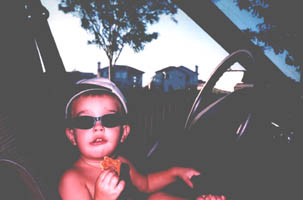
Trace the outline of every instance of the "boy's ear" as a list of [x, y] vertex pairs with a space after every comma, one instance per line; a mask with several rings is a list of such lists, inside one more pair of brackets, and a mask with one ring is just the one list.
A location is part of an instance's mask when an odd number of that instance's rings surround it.
[[67, 137], [71, 143], [72, 145], [76, 146], [77, 144], [74, 134], [74, 130], [70, 128], [66, 128], [65, 131], [65, 133]]
[[123, 143], [126, 139], [128, 136], [130, 132], [130, 126], [128, 125], [123, 125], [123, 130], [120, 142]]

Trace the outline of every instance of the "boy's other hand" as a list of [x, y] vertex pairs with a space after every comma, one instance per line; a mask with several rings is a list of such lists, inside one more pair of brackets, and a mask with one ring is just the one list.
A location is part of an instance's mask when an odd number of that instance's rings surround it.
[[190, 179], [194, 176], [199, 176], [200, 174], [200, 172], [196, 171], [197, 170], [191, 168], [175, 167], [174, 169], [176, 176], [179, 176], [188, 186], [192, 188], [194, 187], [193, 184]]
[[218, 196], [220, 195], [215, 195], [210, 194], [206, 195], [203, 195], [199, 196], [196, 200], [226, 200], [226, 197], [224, 195]]
[[96, 182], [95, 187], [95, 199], [100, 200], [106, 199], [107, 200], [112, 200], [117, 199], [125, 187], [125, 181], [123, 180], [119, 180], [119, 178], [115, 172], [114, 170], [109, 169], [101, 172]]

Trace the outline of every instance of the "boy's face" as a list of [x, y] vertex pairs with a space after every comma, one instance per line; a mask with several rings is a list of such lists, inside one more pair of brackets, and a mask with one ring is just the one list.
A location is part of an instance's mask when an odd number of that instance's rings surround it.
[[[66, 135], [73, 145], [77, 145], [80, 152], [81, 152], [82, 156], [88, 159], [99, 159], [112, 154], [116, 148], [119, 142], [123, 142], [129, 133], [129, 125], [120, 125], [110, 128], [104, 127], [98, 120], [93, 127], [89, 129], [67, 128], [66, 131]], [[82, 96], [74, 100], [71, 106], [71, 112], [72, 118], [80, 116], [85, 116], [100, 117], [109, 114], [121, 113], [121, 107], [119, 101], [115, 98], [109, 95], [91, 95], [89, 96]], [[122, 135], [120, 138], [120, 133]]]

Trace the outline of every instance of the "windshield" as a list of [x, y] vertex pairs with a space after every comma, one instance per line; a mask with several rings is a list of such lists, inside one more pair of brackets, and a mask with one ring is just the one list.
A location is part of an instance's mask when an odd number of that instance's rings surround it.
[[[132, 49], [125, 47], [116, 64], [119, 65], [126, 65], [139, 70], [143, 72], [142, 88], [148, 86], [154, 79], [156, 72], [172, 66], [177, 67], [184, 67], [198, 74], [199, 83], [203, 83], [208, 80], [213, 71], [218, 65], [228, 54], [224, 49], [179, 8], [177, 13], [174, 17], [177, 23], [172, 20], [170, 16], [163, 15], [158, 23], [149, 26], [148, 32], [158, 32], [159, 35], [157, 39], [145, 45], [144, 50], [138, 53], [134, 53]], [[67, 72], [78, 71], [97, 74], [98, 62], [102, 68], [109, 66], [107, 57], [103, 50], [94, 45], [88, 45], [88, 40], [93, 36], [80, 27], [80, 19], [70, 14], [66, 14], [58, 9], [59, 0], [41, 0], [42, 4], [49, 10], [50, 14], [48, 21], [53, 35]], [[235, 64], [232, 68], [238, 71], [225, 74], [215, 87], [224, 91], [233, 91], [236, 84], [240, 82], [243, 76], [243, 72], [237, 70], [242, 69], [239, 64]]]
[[[240, 9], [237, 2], [241, 3], [241, 1], [234, 0], [212, 0], [212, 2], [243, 32], [249, 29], [253, 31], [260, 32], [262, 26], [260, 26], [264, 21], [264, 17], [259, 17], [259, 18], [254, 15], [256, 11], [251, 9], [245, 10], [247, 9]], [[287, 51], [279, 52], [277, 55], [270, 46], [264, 49], [265, 54], [284, 74], [295, 81], [299, 81], [300, 77], [297, 67], [292, 66], [285, 63], [285, 59], [287, 55]], [[261, 40], [251, 39], [253, 43], [259, 46], [264, 46], [264, 42], [263, 44]], [[283, 35], [282, 34], [275, 36], [283, 38]], [[269, 6], [265, 4], [263, 7], [267, 8]], [[262, 15], [271, 14], [268, 12]], [[250, 1], [242, 1], [246, 3]], [[263, 12], [268, 10], [263, 9]], [[283, 15], [282, 11], [280, 15]], [[268, 2], [267, 0], [263, 2]]]

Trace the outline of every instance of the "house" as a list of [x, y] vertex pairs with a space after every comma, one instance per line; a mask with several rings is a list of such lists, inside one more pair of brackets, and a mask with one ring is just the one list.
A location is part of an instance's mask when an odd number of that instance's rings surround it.
[[[142, 88], [142, 77], [144, 72], [136, 69], [129, 66], [123, 65], [116, 65], [112, 68], [112, 72], [110, 73], [113, 73], [112, 80], [119, 88], [128, 88], [133, 87], [131, 88], [137, 87]], [[108, 67], [101, 68], [101, 65], [99, 61], [98, 64], [98, 76], [108, 78]]]
[[170, 66], [168, 67], [163, 69], [156, 72], [155, 76], [154, 76], [152, 81], [151, 86], [154, 89], [158, 89], [162, 90], [166, 92], [177, 90], [181, 90], [193, 88], [197, 88], [198, 82], [198, 66], [196, 66], [196, 70], [195, 72], [183, 66], [176, 67], [174, 66]]
[[198, 67], [196, 64], [195, 68], [196, 68], [195, 72], [183, 66], [178, 67], [178, 69], [182, 70], [186, 75], [186, 84], [187, 88], [193, 88], [197, 87], [198, 83]]

